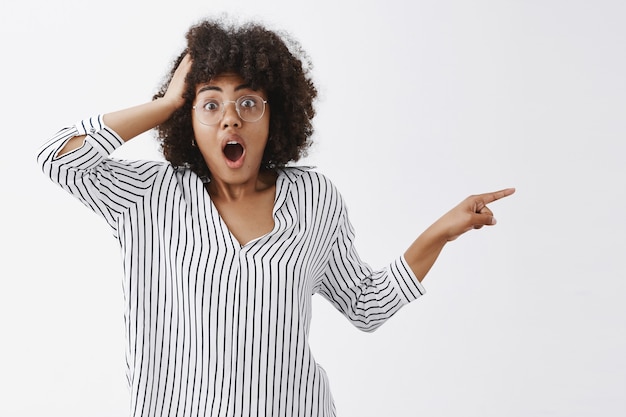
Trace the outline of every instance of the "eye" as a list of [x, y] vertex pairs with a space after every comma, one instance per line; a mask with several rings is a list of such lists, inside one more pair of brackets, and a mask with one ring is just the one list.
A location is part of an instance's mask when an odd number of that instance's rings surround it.
[[218, 110], [219, 110], [220, 104], [215, 100], [210, 99], [204, 102], [203, 102], [201, 106], [202, 110], [209, 112], [214, 112]]
[[255, 97], [251, 96], [243, 96], [240, 100], [240, 107], [244, 109], [250, 109], [256, 107], [258, 104], [259, 99]]

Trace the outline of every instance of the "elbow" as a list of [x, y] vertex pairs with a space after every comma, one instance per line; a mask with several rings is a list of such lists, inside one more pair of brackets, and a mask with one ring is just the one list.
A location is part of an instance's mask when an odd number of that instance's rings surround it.
[[54, 158], [56, 153], [58, 152], [58, 145], [54, 139], [50, 140], [40, 147], [36, 155], [36, 162], [39, 167], [46, 176], [51, 176]]
[[382, 304], [380, 302], [367, 305], [354, 306], [350, 319], [355, 326], [361, 331], [371, 333], [378, 329], [402, 307], [401, 301], [396, 298], [389, 302]]
[[40, 147], [37, 153], [36, 158], [37, 163], [44, 174], [51, 177], [55, 168], [59, 163], [57, 161], [60, 157], [73, 150], [83, 146], [85, 135], [77, 136], [74, 128], [64, 128], [48, 141]]
[[357, 326], [358, 329], [365, 333], [373, 333], [383, 324], [381, 323], [375, 325], [366, 327]]
[[36, 156], [36, 163], [44, 174], [50, 178], [51, 172], [51, 165], [52, 155], [45, 150], [41, 150]]
[[361, 331], [367, 333], [373, 333], [385, 323], [388, 317], [380, 317], [376, 318], [370, 317], [358, 317], [360, 318], [353, 319], [352, 322], [355, 327]]

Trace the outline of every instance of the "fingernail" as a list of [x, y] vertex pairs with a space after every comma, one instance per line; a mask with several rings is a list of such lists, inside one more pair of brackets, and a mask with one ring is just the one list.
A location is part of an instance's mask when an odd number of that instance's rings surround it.
[[496, 218], [494, 217], [492, 217], [491, 220], [491, 225], [495, 225], [497, 222]]

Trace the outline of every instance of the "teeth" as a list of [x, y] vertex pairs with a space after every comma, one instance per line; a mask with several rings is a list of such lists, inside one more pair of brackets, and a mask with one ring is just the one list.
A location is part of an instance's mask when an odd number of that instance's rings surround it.
[[234, 145], [239, 143], [235, 141], [234, 141], [229, 141], [228, 140], [227, 145]]

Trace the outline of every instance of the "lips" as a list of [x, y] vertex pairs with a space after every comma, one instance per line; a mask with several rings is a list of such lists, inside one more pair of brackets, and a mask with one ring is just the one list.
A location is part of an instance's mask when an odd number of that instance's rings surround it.
[[239, 136], [235, 134], [231, 134], [224, 138], [222, 142], [222, 150], [226, 164], [229, 168], [233, 169], [237, 169], [242, 167], [244, 163], [245, 157], [245, 143], [243, 139]]
[[228, 141], [223, 150], [225, 157], [232, 162], [236, 162], [243, 156], [244, 150], [243, 146], [239, 143], [235, 141]]

